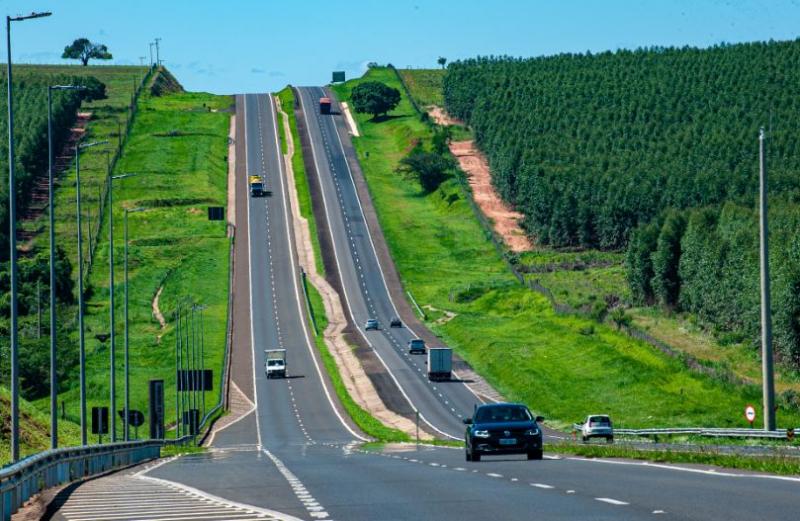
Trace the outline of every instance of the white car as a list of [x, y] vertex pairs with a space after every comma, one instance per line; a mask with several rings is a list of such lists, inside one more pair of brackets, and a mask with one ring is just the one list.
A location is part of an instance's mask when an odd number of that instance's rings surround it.
[[593, 414], [587, 416], [580, 425], [581, 438], [583, 442], [587, 442], [591, 438], [605, 438], [608, 443], [613, 443], [614, 436], [613, 433], [613, 426], [609, 416], [601, 414]]

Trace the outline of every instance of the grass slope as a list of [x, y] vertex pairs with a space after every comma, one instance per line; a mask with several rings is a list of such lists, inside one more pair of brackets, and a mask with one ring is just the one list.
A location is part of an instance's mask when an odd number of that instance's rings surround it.
[[[130, 357], [131, 407], [147, 413], [147, 382], [151, 379], [164, 379], [167, 423], [175, 417], [175, 331], [170, 319], [180, 301], [204, 305], [205, 367], [214, 369], [214, 391], [205, 394], [208, 409], [216, 403], [226, 332], [229, 242], [224, 221], [207, 221], [206, 206], [225, 206], [227, 183], [227, 138], [230, 113], [220, 111], [232, 105], [231, 97], [197, 93], [180, 93], [157, 98], [145, 93], [140, 102], [140, 110], [124, 153], [115, 171], [116, 175], [129, 172], [137, 175], [114, 182], [114, 234], [117, 355], [117, 408], [123, 407], [122, 357], [123, 353], [123, 208], [146, 208], [145, 212], [129, 214]], [[86, 317], [87, 363], [87, 391], [90, 406], [108, 404], [109, 342], [101, 343], [95, 335], [109, 332], [108, 281], [108, 223], [106, 218], [94, 268], [88, 277], [89, 295]], [[75, 418], [78, 414], [77, 377], [68, 382], [70, 388], [59, 397], [66, 401], [68, 414]], [[163, 331], [152, 313], [152, 300], [162, 285], [159, 308], [169, 323]]]
[[[733, 387], [686, 370], [680, 362], [665, 357], [648, 346], [618, 333], [611, 328], [582, 318], [556, 315], [543, 297], [517, 285], [476, 220], [457, 183], [452, 179], [431, 195], [421, 194], [419, 188], [395, 173], [395, 167], [415, 140], [429, 138], [429, 130], [420, 122], [405, 96], [391, 118], [376, 124], [364, 115], [356, 115], [364, 136], [353, 139], [360, 158], [370, 157], [360, 160], [388, 243], [403, 280], [420, 304], [456, 312], [456, 318], [442, 325], [428, 323], [431, 328], [458, 351], [478, 371], [510, 399], [526, 402], [535, 410], [565, 426], [591, 411], [612, 413], [619, 426], [636, 427], [674, 425], [746, 426], [741, 412], [746, 403], [761, 399], [756, 388]], [[371, 69], [363, 78], [333, 87], [341, 99], [348, 100], [351, 89], [362, 80], [377, 80], [399, 88], [397, 77], [389, 69]], [[798, 415], [779, 410], [780, 424], [798, 423]]]
[[[22, 458], [50, 448], [50, 414], [41, 411], [23, 399], [20, 404], [20, 451]], [[10, 441], [9, 437], [10, 427], [10, 394], [7, 388], [0, 387], [0, 436], [0, 467], [10, 462]], [[80, 445], [80, 429], [78, 424], [61, 420], [59, 426], [59, 445], [64, 446]]]
[[425, 107], [431, 105], [444, 106], [444, 99], [442, 90], [445, 71], [444, 69], [398, 69], [398, 71], [409, 90], [410, 93], [420, 107]]

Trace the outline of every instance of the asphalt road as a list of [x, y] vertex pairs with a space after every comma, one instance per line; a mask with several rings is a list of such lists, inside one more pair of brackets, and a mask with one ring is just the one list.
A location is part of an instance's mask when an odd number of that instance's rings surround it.
[[[313, 156], [322, 192], [338, 269], [353, 322], [359, 327], [367, 342], [373, 348], [408, 400], [434, 432], [445, 438], [462, 439], [463, 418], [471, 416], [474, 405], [483, 401], [464, 384], [458, 381], [444, 382], [430, 382], [427, 377], [426, 356], [408, 354], [407, 341], [420, 335], [406, 327], [389, 329], [390, 319], [399, 315], [387, 288], [379, 261], [373, 245], [339, 133], [345, 130], [341, 115], [320, 115], [317, 101], [325, 94], [322, 88], [300, 88], [302, 107], [312, 145]], [[381, 324], [380, 331], [364, 331], [363, 326], [368, 318], [377, 318]]]
[[[167, 461], [143, 473], [94, 480], [61, 497], [61, 509], [55, 519], [94, 521], [221, 519], [252, 519], [354, 520], [523, 520], [538, 519], [636, 520], [653, 518], [707, 520], [795, 519], [800, 481], [700, 469], [676, 469], [630, 462], [600, 462], [568, 457], [529, 462], [522, 457], [485, 458], [481, 463], [465, 462], [462, 449], [407, 446], [369, 449], [357, 442], [360, 435], [342, 416], [327, 387], [308, 337], [288, 219], [286, 192], [275, 135], [274, 109], [267, 95], [237, 97], [238, 137], [236, 160], [248, 167], [237, 172], [237, 187], [246, 187], [246, 173], [264, 172], [274, 192], [270, 198], [250, 199], [240, 189], [237, 200], [237, 222], [237, 251], [247, 255], [236, 260], [234, 288], [250, 288], [235, 296], [233, 382], [253, 401], [253, 411], [215, 435], [211, 451]], [[263, 349], [281, 346], [289, 351], [289, 379], [267, 380], [263, 372]]]

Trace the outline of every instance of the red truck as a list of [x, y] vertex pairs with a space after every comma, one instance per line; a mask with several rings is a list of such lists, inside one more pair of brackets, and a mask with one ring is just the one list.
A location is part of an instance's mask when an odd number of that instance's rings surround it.
[[331, 102], [330, 98], [326, 97], [322, 97], [319, 101], [320, 109], [320, 113], [323, 114], [330, 114], [331, 112]]

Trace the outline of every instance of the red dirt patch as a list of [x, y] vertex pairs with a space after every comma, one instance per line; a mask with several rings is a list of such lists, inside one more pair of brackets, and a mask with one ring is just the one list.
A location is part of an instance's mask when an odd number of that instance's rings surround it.
[[427, 109], [429, 115], [437, 124], [442, 125], [458, 125], [463, 126], [464, 124], [462, 121], [452, 117], [446, 113], [444, 109], [435, 105], [430, 105]]
[[488, 161], [474, 145], [472, 140], [451, 142], [449, 146], [451, 152], [457, 159], [461, 168], [465, 172], [473, 193], [473, 198], [485, 216], [492, 220], [495, 231], [512, 251], [518, 252], [533, 250], [533, 245], [518, 223], [524, 216], [520, 213], [515, 211], [504, 201], [498, 195], [491, 182], [491, 176]]

